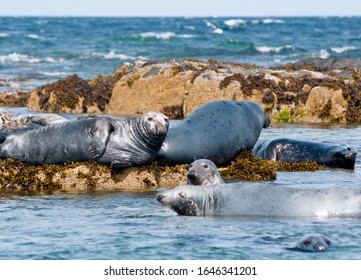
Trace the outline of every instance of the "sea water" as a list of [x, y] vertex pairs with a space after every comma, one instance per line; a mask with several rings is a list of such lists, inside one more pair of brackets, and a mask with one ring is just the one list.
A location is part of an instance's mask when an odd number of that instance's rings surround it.
[[267, 67], [280, 65], [310, 57], [340, 57], [361, 58], [361, 36], [360, 31], [361, 17], [297, 17], [275, 18], [185, 18], [179, 17], [151, 18], [51, 17], [0, 17], [0, 80], [6, 80], [6, 86], [0, 87], [0, 92], [17, 89], [26, 90], [75, 74], [86, 79], [94, 77], [100, 74], [109, 75], [124, 62], [130, 62], [137, 58], [193, 58], [205, 60], [212, 59], [242, 63], [251, 63]]

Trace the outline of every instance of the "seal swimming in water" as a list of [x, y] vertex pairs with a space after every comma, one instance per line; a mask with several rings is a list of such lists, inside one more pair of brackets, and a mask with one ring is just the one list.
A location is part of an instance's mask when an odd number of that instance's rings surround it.
[[227, 164], [241, 151], [247, 149], [252, 149], [258, 138], [263, 127], [269, 126], [269, 118], [261, 106], [253, 102], [245, 102], [226, 100], [208, 102], [195, 110], [179, 124], [170, 128], [167, 136], [156, 159], [161, 165], [172, 165], [190, 163], [197, 159], [206, 158], [212, 161], [216, 164]]
[[201, 186], [187, 185], [181, 186], [158, 193], [156, 198], [163, 205], [174, 211], [179, 215], [200, 216], [230, 216], [234, 215], [241, 216], [291, 217], [361, 217], [361, 189], [350, 187], [338, 187], [307, 189], [286, 186], [275, 183], [269, 183], [241, 182], [239, 183], [233, 183]]
[[311, 235], [302, 239], [298, 242], [294, 248], [290, 248], [293, 250], [311, 252], [322, 252], [327, 250], [331, 244], [330, 240], [324, 236], [320, 235]]
[[216, 165], [211, 161], [206, 159], [200, 159], [195, 161], [190, 165], [187, 176], [187, 184], [192, 185], [205, 185], [220, 184], [224, 184], [224, 181], [223, 181], [219, 172]]
[[169, 120], [164, 114], [156, 112], [150, 112], [141, 117], [122, 117], [118, 118], [108, 117], [101, 117], [89, 119], [69, 121], [29, 130], [24, 129], [10, 132], [0, 139], [3, 141], [0, 145], [0, 158], [14, 158], [32, 164], [40, 164], [44, 163], [59, 164], [67, 162], [76, 162], [90, 160], [94, 160], [98, 162], [120, 167], [145, 164], [151, 163], [156, 156], [166, 136], [169, 124]]
[[261, 142], [256, 144], [253, 150], [253, 154], [260, 158], [277, 161], [294, 162], [308, 162], [313, 161], [325, 166], [332, 167], [350, 169], [354, 168], [357, 153], [349, 148], [344, 148], [339, 146], [322, 143], [303, 141], [284, 138], [279, 138], [269, 141]]

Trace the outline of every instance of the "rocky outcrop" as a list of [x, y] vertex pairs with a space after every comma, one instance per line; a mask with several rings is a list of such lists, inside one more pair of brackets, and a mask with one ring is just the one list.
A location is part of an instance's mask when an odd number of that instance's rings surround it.
[[173, 119], [180, 119], [185, 117], [196, 108], [209, 101], [224, 99], [235, 100], [254, 101], [262, 104], [274, 121], [296, 122], [361, 123], [361, 64], [359, 60], [343, 59], [310, 59], [270, 69], [254, 66], [211, 60], [207, 62], [193, 59], [164, 59], [162, 60], [137, 60], [132, 64], [126, 63], [114, 72], [113, 76], [100, 76], [87, 81], [76, 76], [72, 76], [49, 85], [44, 86], [31, 92], [26, 104], [33, 111], [84, 113], [106, 113], [118, 115], [134, 115], [143, 114], [149, 111], [161, 111]]
[[[174, 187], [180, 185], [186, 184], [186, 176], [189, 165], [180, 165], [172, 167], [164, 166], [160, 166], [155, 163], [151, 165], [121, 169], [113, 169], [108, 166], [91, 161], [67, 164], [63, 165], [53, 165], [45, 164], [37, 166], [29, 165], [13, 159], [4, 159], [0, 161], [0, 195], [10, 195], [17, 194], [21, 195], [42, 194], [69, 193], [76, 194], [90, 192], [137, 191], [151, 191], [161, 187]], [[247, 181], [274, 180], [278, 170], [297, 171], [309, 171], [320, 170], [324, 168], [314, 163], [295, 163], [291, 164], [285, 163], [280, 164], [272, 161], [264, 160], [255, 157], [249, 152], [243, 152], [228, 166], [221, 168], [220, 172], [226, 181], [233, 181], [238, 180]]]

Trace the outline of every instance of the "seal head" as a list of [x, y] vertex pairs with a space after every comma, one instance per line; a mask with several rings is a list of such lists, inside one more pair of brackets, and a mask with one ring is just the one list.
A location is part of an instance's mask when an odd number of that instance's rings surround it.
[[312, 235], [304, 238], [297, 243], [294, 249], [296, 250], [310, 252], [322, 252], [327, 250], [331, 244], [330, 240], [324, 236], [320, 235]]
[[205, 185], [220, 184], [224, 184], [224, 181], [223, 181], [219, 172], [216, 165], [211, 161], [206, 159], [200, 159], [195, 161], [190, 165], [187, 176], [187, 184], [192, 185]]

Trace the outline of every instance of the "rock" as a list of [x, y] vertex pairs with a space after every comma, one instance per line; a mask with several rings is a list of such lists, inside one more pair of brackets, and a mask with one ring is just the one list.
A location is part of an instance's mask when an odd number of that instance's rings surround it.
[[0, 94], [0, 106], [9, 107], [26, 107], [28, 103], [28, 98], [29, 100], [30, 93], [24, 92], [18, 91], [20, 92], [5, 92]]
[[[186, 184], [186, 175], [188, 171], [188, 165], [180, 165], [171, 167], [154, 164], [147, 166], [133, 167], [121, 169], [113, 169], [108, 166], [91, 161], [85, 162], [73, 163], [62, 165], [53, 165], [45, 164], [37, 166], [33, 166], [13, 159], [4, 159], [0, 161], [0, 195], [22, 195], [43, 194], [70, 193], [74, 194], [90, 192], [110, 192], [122, 190], [131, 191], [153, 191], [157, 188], [162, 187], [177, 187], [175, 186]], [[256, 157], [248, 151], [244, 151], [230, 165], [220, 169], [221, 175], [228, 181], [247, 181], [272, 180], [276, 179], [276, 174], [277, 170], [297, 171], [308, 171], [321, 170], [324, 168], [314, 163], [295, 163], [291, 164], [285, 163], [281, 164], [273, 161], [263, 160]]]
[[361, 70], [361, 60], [356, 59], [344, 58], [324, 58], [326, 59], [318, 58], [309, 58], [307, 59], [301, 60], [294, 64], [295, 67], [303, 67], [307, 66], [312, 67], [315, 69], [326, 71], [333, 70], [347, 69], [350, 70], [356, 69]]
[[207, 62], [193, 59], [154, 59], [149, 61], [137, 60], [132, 64], [126, 63], [116, 70], [112, 76], [99, 76], [91, 80], [86, 81], [76, 76], [72, 76], [54, 83], [35, 90], [31, 93], [27, 105], [31, 110], [53, 112], [92, 113], [107, 113], [117, 115], [139, 115], [151, 111], [160, 111], [166, 114], [172, 119], [181, 119], [185, 117], [196, 108], [207, 102], [224, 99], [246, 101], [254, 101], [263, 105], [274, 121], [301, 122], [330, 122], [354, 124], [361, 124], [361, 73], [359, 69], [360, 60], [340, 59], [308, 59], [295, 64], [289, 64], [279, 67], [269, 69], [255, 66], [211, 60]]

